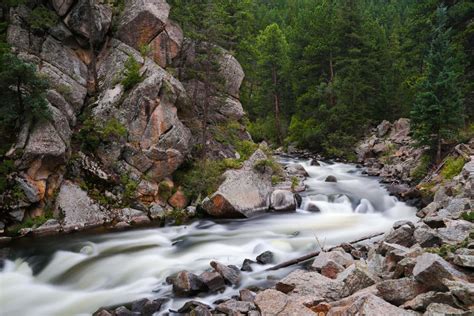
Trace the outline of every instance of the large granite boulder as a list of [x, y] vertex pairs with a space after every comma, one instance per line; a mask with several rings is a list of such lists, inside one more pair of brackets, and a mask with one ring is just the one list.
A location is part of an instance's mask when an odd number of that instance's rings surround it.
[[296, 201], [295, 195], [291, 192], [287, 190], [279, 190], [279, 189], [272, 192], [270, 199], [271, 208], [276, 211], [295, 211], [297, 202]]
[[56, 202], [56, 214], [61, 215], [64, 226], [85, 226], [102, 224], [109, 219], [109, 215], [87, 195], [87, 192], [83, 191], [79, 186], [69, 181], [65, 181], [61, 186]]
[[63, 73], [67, 75], [77, 82], [83, 86], [87, 86], [88, 70], [86, 65], [82, 61], [76, 54], [73, 50], [63, 45], [52, 37], [48, 36], [43, 44], [41, 54], [41, 58], [45, 61], [59, 69]]
[[289, 296], [281, 292], [272, 289], [268, 289], [259, 293], [258, 293], [255, 299], [255, 303], [262, 314], [263, 315], [278, 315], [282, 316], [289, 315], [297, 315], [301, 316], [308, 315], [317, 315], [317, 314], [302, 304], [295, 301]]
[[204, 200], [202, 206], [209, 215], [217, 217], [250, 217], [256, 214], [268, 210], [270, 206], [270, 196], [272, 192], [272, 185], [271, 180], [272, 174], [271, 170], [263, 172], [256, 170], [255, 165], [260, 161], [269, 159], [262, 150], [258, 149], [243, 165], [241, 169], [233, 170], [229, 170], [224, 173], [225, 180], [214, 194]]
[[367, 294], [365, 295], [355, 295], [334, 303], [331, 303], [331, 307], [329, 311], [326, 315], [330, 316], [349, 315], [362, 315], [369, 316], [392, 315], [402, 316], [407, 315], [415, 315], [417, 314], [397, 307], [372, 294]]
[[[82, 36], [88, 39], [92, 37], [92, 41], [96, 44], [101, 44], [110, 27], [112, 20], [112, 8], [108, 5], [95, 2], [91, 9], [89, 5], [90, 0], [79, 0], [65, 18], [64, 21], [69, 28], [69, 29]], [[91, 16], [92, 13], [93, 19]]]
[[75, 0], [52, 0], [51, 2], [53, 6], [56, 11], [60, 16], [64, 16], [69, 10], [73, 4], [74, 4]]
[[177, 57], [181, 49], [183, 43], [184, 37], [183, 32], [180, 26], [172, 21], [168, 20], [165, 27], [165, 30], [152, 40], [150, 44], [152, 52], [153, 60], [159, 65], [164, 68], [168, 65], [172, 63], [173, 59]]
[[297, 299], [302, 302], [319, 301], [334, 301], [340, 299], [342, 296], [342, 283], [324, 276], [316, 272], [310, 272], [302, 270], [296, 270], [278, 282], [276, 285], [277, 290]]
[[225, 85], [225, 91], [231, 96], [235, 98], [239, 98], [239, 90], [245, 75], [243, 70], [237, 59], [224, 49], [218, 61], [220, 68], [220, 72], [223, 78]]
[[414, 298], [418, 295], [422, 293], [426, 292], [426, 287], [412, 278], [400, 278], [402, 279], [386, 280], [381, 282], [376, 285], [380, 297], [389, 302], [393, 304], [398, 306]]
[[99, 83], [99, 88], [104, 91], [102, 96], [99, 98], [103, 103], [105, 98], [106, 100], [105, 94], [107, 94], [109, 89], [113, 89], [116, 85], [124, 79], [125, 64], [130, 57], [136, 60], [140, 64], [144, 65], [144, 60], [138, 51], [126, 44], [116, 39], [112, 39], [107, 47], [99, 57], [97, 74]]
[[87, 94], [87, 90], [86, 86], [80, 83], [74, 78], [63, 72], [58, 68], [53, 65], [46, 62], [43, 62], [39, 72], [45, 75], [49, 82], [51, 87], [52, 88], [61, 93], [65, 100], [72, 105], [76, 112], [80, 110], [82, 107]]
[[167, 22], [170, 9], [170, 7], [165, 0], [131, 0], [126, 2], [126, 6], [118, 25], [117, 36], [120, 40], [138, 50], [144, 45], [148, 44], [159, 34], [164, 30]]
[[426, 253], [416, 258], [416, 264], [413, 270], [413, 275], [416, 280], [426, 285], [431, 290], [436, 290], [445, 291], [447, 288], [444, 282], [445, 279], [450, 280], [466, 279], [466, 276], [445, 260], [436, 254]]

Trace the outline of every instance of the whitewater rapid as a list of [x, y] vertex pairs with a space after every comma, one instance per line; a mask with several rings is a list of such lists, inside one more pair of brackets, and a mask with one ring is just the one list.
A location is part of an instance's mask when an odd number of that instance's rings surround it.
[[[395, 221], [415, 218], [416, 209], [401, 202], [389, 195], [376, 178], [366, 177], [353, 165], [339, 163], [311, 166], [309, 161], [301, 162], [310, 176], [305, 182], [307, 189], [303, 194], [303, 206], [294, 213], [270, 213], [257, 218], [243, 220], [221, 221], [200, 220], [188, 225], [128, 231], [91, 236], [58, 236], [52, 239], [35, 240], [27, 244], [14, 245], [0, 275], [0, 315], [11, 316], [33, 315], [42, 316], [90, 315], [100, 307], [120, 304], [146, 297], [150, 298], [167, 297], [171, 298], [163, 311], [180, 308], [185, 299], [172, 299], [171, 288], [165, 281], [166, 277], [181, 270], [187, 270], [198, 274], [207, 269], [211, 260], [239, 266], [245, 258], [253, 259], [262, 252], [269, 250], [275, 254], [275, 264], [318, 249], [353, 240], [371, 234], [389, 230]], [[270, 273], [262, 271], [269, 266], [253, 265], [254, 272], [244, 273], [241, 287], [269, 285], [271, 281], [288, 273], [292, 267]], [[220, 298], [228, 298], [237, 293], [238, 289], [228, 287], [224, 293], [196, 298], [209, 304]], [[332, 183], [324, 181], [329, 174], [335, 176], [339, 182]], [[281, 163], [299, 163], [290, 158]], [[315, 205], [320, 212], [309, 212]]]

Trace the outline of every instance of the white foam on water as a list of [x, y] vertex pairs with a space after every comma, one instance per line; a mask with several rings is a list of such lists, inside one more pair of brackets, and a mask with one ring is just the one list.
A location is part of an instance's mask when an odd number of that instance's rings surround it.
[[[115, 233], [83, 238], [77, 247], [56, 250], [39, 272], [34, 274], [31, 267], [34, 263], [34, 250], [31, 256], [8, 261], [0, 275], [0, 314], [5, 316], [34, 315], [44, 316], [83, 315], [91, 314], [100, 307], [129, 302], [140, 298], [171, 296], [171, 287], [164, 282], [167, 276], [182, 270], [200, 273], [209, 268], [209, 261], [214, 260], [239, 266], [245, 258], [253, 259], [260, 253], [267, 250], [274, 252], [276, 262], [287, 260], [317, 249], [320, 245], [329, 246], [359, 238], [371, 234], [389, 230], [395, 221], [403, 219], [414, 219], [415, 209], [395, 199], [373, 178], [365, 177], [352, 165], [337, 163], [311, 167], [308, 162], [302, 162], [310, 177], [306, 182], [308, 189], [304, 195], [302, 208], [292, 214], [272, 214], [249, 220], [238, 220], [220, 224], [210, 221], [201, 221], [185, 226], [158, 228]], [[244, 274], [241, 287], [266, 282], [269, 273], [260, 273], [269, 266], [253, 265], [254, 272]], [[211, 303], [217, 299], [231, 297], [239, 290], [228, 287], [224, 293], [198, 298], [204, 302]], [[177, 309], [185, 299], [173, 299], [167, 307]], [[321, 211], [316, 213], [305, 211], [309, 204], [314, 204]], [[287, 269], [270, 273], [274, 278], [288, 273]], [[324, 181], [330, 174], [339, 180], [335, 183]]]

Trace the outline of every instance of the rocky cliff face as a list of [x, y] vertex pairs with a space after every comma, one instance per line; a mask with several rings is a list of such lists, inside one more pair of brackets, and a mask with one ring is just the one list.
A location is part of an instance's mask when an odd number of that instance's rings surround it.
[[[235, 58], [222, 49], [218, 62], [220, 76], [225, 83], [212, 91], [212, 103], [208, 122], [202, 122], [202, 82], [192, 78], [197, 43], [184, 38], [182, 29], [168, 18], [170, 7], [164, 0], [129, 0], [121, 12], [98, 0], [92, 7], [87, 0], [50, 0], [50, 8], [55, 10], [58, 20], [55, 26], [44, 32], [32, 32], [28, 24], [31, 8], [20, 6], [11, 10], [7, 38], [15, 53], [25, 60], [34, 64], [50, 84], [47, 96], [51, 118], [40, 122], [29, 121], [22, 127], [8, 156], [15, 161], [16, 172], [11, 175], [19, 185], [14, 199], [12, 192], [5, 192], [0, 203], [2, 228], [48, 212], [53, 212], [58, 222], [53, 220], [49, 223], [66, 229], [72, 225], [73, 229], [110, 222], [137, 220], [147, 221], [151, 209], [158, 210], [166, 205], [169, 196], [162, 191], [175, 192], [170, 176], [193, 151], [193, 147], [199, 142], [199, 131], [205, 123], [212, 129], [231, 123], [235, 126], [240, 139], [251, 139], [240, 122], [245, 114], [239, 101], [239, 89], [244, 76], [242, 68]], [[211, 136], [209, 140], [211, 157], [235, 157], [236, 153], [233, 147]], [[138, 65], [140, 79], [131, 88], [125, 85], [131, 61]], [[174, 77], [177, 69], [181, 75], [182, 81]]]

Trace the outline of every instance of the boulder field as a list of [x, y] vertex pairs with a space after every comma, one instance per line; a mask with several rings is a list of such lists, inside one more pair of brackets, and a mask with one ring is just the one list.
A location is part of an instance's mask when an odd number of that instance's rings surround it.
[[[426, 179], [434, 180], [432, 201], [418, 212], [419, 221], [401, 221], [394, 223], [392, 229], [377, 237], [369, 236], [365, 239], [318, 251], [302, 258], [287, 258], [291, 260], [282, 263], [274, 262], [271, 252], [264, 252], [256, 258], [245, 259], [241, 266], [226, 266], [217, 262], [210, 262], [210, 268], [198, 275], [184, 271], [168, 278], [175, 295], [190, 298], [176, 313], [186, 315], [330, 315], [473, 315], [474, 308], [474, 223], [465, 215], [473, 212], [474, 156], [468, 156], [462, 170], [449, 181], [441, 181], [439, 171], [427, 175]], [[252, 273], [252, 267], [257, 264], [269, 265], [271, 270], [295, 265], [294, 269], [281, 278], [273, 280], [274, 286], [268, 288], [262, 287], [240, 288], [239, 295], [215, 302], [211, 307], [195, 298], [222, 291], [227, 287], [238, 287], [246, 273]], [[100, 309], [95, 315], [116, 315], [125, 310], [131, 313], [143, 314], [136, 302], [113, 309]], [[408, 122], [402, 119], [402, 124], [396, 123], [385, 132], [395, 135], [410, 142], [409, 135], [396, 129]], [[404, 179], [409, 173], [388, 174], [386, 179], [391, 178], [404, 183]], [[379, 160], [375, 157], [361, 158], [361, 163], [374, 164]], [[404, 164], [413, 157], [402, 155], [393, 162]], [[394, 170], [389, 162], [385, 161], [378, 170]], [[285, 168], [295, 174], [298, 167], [290, 165]], [[156, 304], [154, 300], [147, 300], [147, 304]], [[154, 311], [163, 311], [163, 304]], [[221, 195], [225, 197], [225, 190], [221, 188]], [[277, 190], [272, 195], [280, 195]], [[384, 122], [377, 130], [382, 129]], [[281, 197], [278, 201], [286, 201]], [[249, 172], [244, 168], [242, 172]]]

